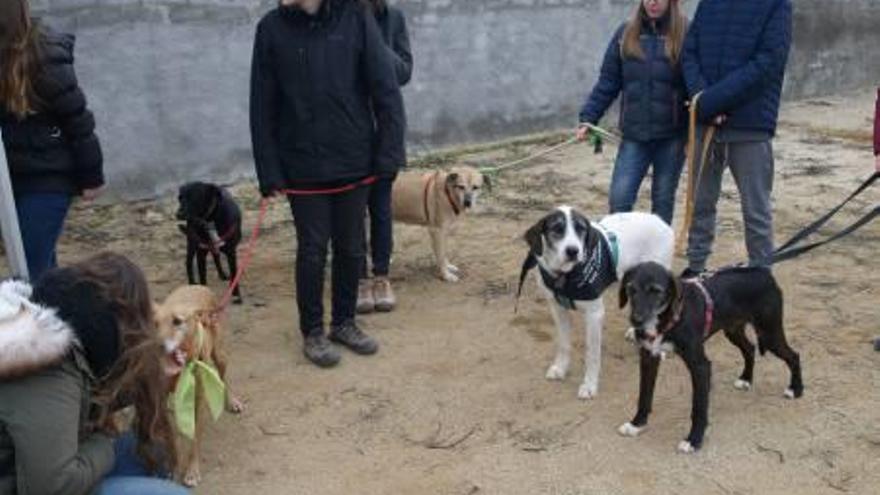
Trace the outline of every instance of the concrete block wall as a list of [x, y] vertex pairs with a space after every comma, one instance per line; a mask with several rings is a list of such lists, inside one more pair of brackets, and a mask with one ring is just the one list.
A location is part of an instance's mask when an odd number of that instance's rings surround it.
[[[107, 170], [113, 194], [130, 198], [150, 197], [167, 191], [187, 179], [204, 178], [223, 182], [252, 175], [248, 117], [248, 88], [253, 32], [257, 20], [277, 3], [273, 0], [32, 0], [33, 9], [54, 25], [77, 34], [77, 70], [96, 114], [107, 160]], [[413, 81], [404, 91], [409, 117], [409, 144], [411, 152], [423, 152], [443, 146], [489, 140], [572, 126], [582, 99], [593, 83], [610, 34], [630, 13], [635, 0], [391, 0], [407, 13], [416, 66]], [[873, 0], [795, 0], [796, 45], [789, 67], [786, 96], [795, 97], [837, 92], [880, 80], [880, 2]], [[691, 12], [696, 0], [686, 0]]]

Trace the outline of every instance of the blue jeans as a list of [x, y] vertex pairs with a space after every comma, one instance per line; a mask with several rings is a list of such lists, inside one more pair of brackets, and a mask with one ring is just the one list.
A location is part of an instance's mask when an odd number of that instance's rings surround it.
[[132, 433], [127, 433], [117, 438], [114, 444], [115, 456], [115, 464], [113, 469], [101, 483], [96, 488], [94, 495], [186, 495], [190, 492], [182, 486], [165, 479], [151, 475], [141, 461], [136, 452], [137, 441]]
[[16, 207], [24, 250], [27, 261], [30, 280], [35, 281], [47, 270], [57, 266], [56, 245], [71, 203], [71, 196], [63, 193], [25, 193], [15, 197]]
[[[390, 178], [381, 178], [372, 186], [368, 202], [370, 227], [369, 244], [365, 238], [364, 242], [365, 248], [368, 244], [372, 262], [372, 271], [375, 276], [387, 276], [390, 268], [390, 260], [393, 248], [392, 190], [394, 179]], [[364, 258], [361, 273], [361, 278], [367, 278], [368, 272], [366, 256]]]
[[673, 216], [676, 191], [684, 163], [684, 143], [681, 137], [643, 142], [624, 140], [619, 149], [613, 173], [609, 198], [611, 213], [632, 211], [643, 179], [647, 173], [649, 167], [653, 165], [653, 176], [651, 189], [652, 203], [652, 212], [671, 225]]

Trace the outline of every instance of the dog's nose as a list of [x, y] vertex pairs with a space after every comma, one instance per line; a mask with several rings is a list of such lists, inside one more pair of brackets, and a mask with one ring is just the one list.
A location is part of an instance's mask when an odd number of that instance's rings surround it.
[[576, 260], [580, 252], [579, 248], [572, 246], [570, 246], [565, 249], [565, 253], [568, 259], [571, 260]]

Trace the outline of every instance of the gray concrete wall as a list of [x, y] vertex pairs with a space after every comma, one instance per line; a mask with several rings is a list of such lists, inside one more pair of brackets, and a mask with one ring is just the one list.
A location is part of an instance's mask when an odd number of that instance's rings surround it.
[[[276, 3], [271, 0], [31, 0], [37, 12], [78, 36], [77, 69], [96, 114], [107, 160], [106, 166], [113, 193], [128, 197], [147, 197], [164, 192], [193, 177], [227, 182], [252, 173], [248, 127], [248, 85], [253, 28], [259, 17]], [[408, 107], [410, 150], [417, 153], [448, 145], [490, 140], [573, 125], [581, 100], [592, 85], [609, 36], [631, 10], [635, 0], [398, 0], [408, 17], [416, 65], [414, 79], [404, 92]], [[785, 93], [790, 97], [832, 93], [880, 81], [880, 0], [796, 0], [796, 39]]]

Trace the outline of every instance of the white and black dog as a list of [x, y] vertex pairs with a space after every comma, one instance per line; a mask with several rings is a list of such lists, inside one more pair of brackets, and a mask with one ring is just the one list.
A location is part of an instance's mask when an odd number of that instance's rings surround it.
[[783, 296], [769, 269], [758, 267], [727, 268], [703, 279], [677, 279], [666, 267], [653, 263], [643, 263], [627, 272], [622, 280], [619, 293], [621, 306], [631, 305], [630, 320], [640, 347], [640, 388], [637, 413], [633, 419], [618, 429], [623, 436], [637, 436], [645, 427], [651, 410], [654, 388], [662, 350], [673, 350], [680, 355], [691, 375], [693, 390], [690, 434], [678, 446], [679, 452], [690, 453], [700, 448], [708, 422], [708, 407], [712, 365], [704, 353], [704, 341], [722, 328], [728, 340], [739, 348], [745, 361], [744, 369], [733, 385], [739, 390], [749, 390], [752, 384], [755, 349], [745, 334], [746, 323], [753, 326], [758, 338], [758, 349], [763, 354], [768, 350], [786, 362], [791, 374], [789, 385], [784, 394], [788, 398], [799, 398], [803, 392], [799, 355], [788, 346], [783, 329]]
[[539, 269], [539, 285], [546, 291], [551, 312], [558, 330], [556, 357], [546, 373], [547, 380], [563, 380], [570, 366], [572, 318], [571, 311], [584, 313], [586, 329], [585, 377], [577, 395], [582, 399], [594, 398], [598, 390], [604, 310], [602, 294], [607, 287], [622, 277], [626, 271], [642, 262], [655, 261], [667, 267], [671, 265], [674, 246], [674, 234], [671, 228], [656, 215], [645, 213], [620, 213], [607, 216], [595, 224], [569, 206], [560, 206], [540, 220], [526, 232], [525, 239], [530, 248], [520, 278], [520, 291], [527, 272], [536, 265]]

